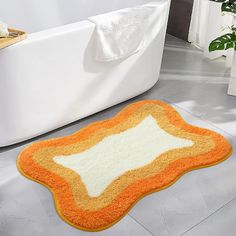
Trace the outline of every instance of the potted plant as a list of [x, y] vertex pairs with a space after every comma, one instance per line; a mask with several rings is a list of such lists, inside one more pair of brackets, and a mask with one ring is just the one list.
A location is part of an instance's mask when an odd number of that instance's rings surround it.
[[[236, 25], [228, 26], [229, 32], [213, 40], [209, 45], [209, 52], [212, 52], [218, 50], [226, 50], [230, 49], [232, 50], [236, 50]], [[222, 14], [230, 14], [234, 16], [235, 18], [236, 14], [236, 0], [209, 0], [212, 1], [217, 2], [222, 4], [221, 7]], [[228, 94], [236, 96], [236, 59], [235, 55], [233, 61], [232, 65], [231, 76], [228, 90]]]
[[[209, 46], [209, 50], [210, 52], [218, 50], [226, 50], [232, 48], [236, 50], [236, 28], [234, 25], [230, 27], [229, 28], [231, 32], [223, 35], [215, 39], [211, 42]], [[225, 13], [232, 14], [234, 17], [236, 13], [236, 0], [209, 0], [212, 1], [222, 3], [221, 10], [223, 14], [227, 14]]]

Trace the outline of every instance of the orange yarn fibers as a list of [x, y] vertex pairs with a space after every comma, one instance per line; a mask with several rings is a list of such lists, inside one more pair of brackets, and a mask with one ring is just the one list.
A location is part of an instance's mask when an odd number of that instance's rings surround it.
[[[90, 231], [96, 231], [105, 229], [111, 226], [123, 217], [137, 201], [147, 194], [164, 189], [172, 184], [181, 176], [185, 173], [192, 170], [213, 165], [225, 160], [232, 153], [232, 148], [228, 141], [222, 136], [212, 131], [187, 124], [181, 117], [172, 107], [161, 101], [151, 100], [146, 100], [131, 104], [125, 108], [113, 118], [94, 123], [69, 136], [34, 143], [22, 151], [18, 157], [17, 164], [19, 171], [28, 178], [40, 183], [50, 189], [53, 194], [57, 211], [60, 216], [68, 223], [73, 226], [80, 229]], [[132, 169], [115, 179], [104, 191], [99, 197], [91, 197], [86, 189], [86, 185], [82, 180], [78, 173], [53, 161], [53, 157], [58, 156], [67, 156], [85, 151], [95, 146], [105, 138], [113, 135], [118, 134], [137, 126], [147, 115], [151, 115], [162, 129], [173, 136], [190, 140], [194, 143], [191, 147], [179, 148], [165, 152], [159, 156], [151, 163], [137, 169]]]

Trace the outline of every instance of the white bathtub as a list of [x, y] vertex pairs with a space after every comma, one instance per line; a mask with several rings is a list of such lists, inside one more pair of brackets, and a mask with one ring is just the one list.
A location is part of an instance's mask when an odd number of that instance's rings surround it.
[[96, 15], [114, 10], [151, 2], [146, 0], [73, 0], [69, 1], [61, 0], [40, 1], [36, 0], [0, 0], [0, 20], [5, 21], [10, 25], [29, 32], [27, 40], [4, 49], [0, 50], [0, 147], [7, 146], [39, 135], [67, 124], [92, 114], [136, 96], [150, 89], [158, 80], [163, 50], [169, 7], [169, 0], [156, 0], [163, 8], [162, 25], [157, 36], [148, 47], [136, 54], [124, 60], [105, 63], [99, 63], [94, 60], [94, 49], [95, 41], [93, 36], [94, 24], [86, 20], [90, 16]]

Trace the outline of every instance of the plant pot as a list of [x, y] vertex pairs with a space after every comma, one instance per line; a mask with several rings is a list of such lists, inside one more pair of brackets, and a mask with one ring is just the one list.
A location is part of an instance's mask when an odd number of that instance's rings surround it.
[[232, 66], [230, 80], [228, 88], [228, 94], [231, 95], [236, 96], [236, 56], [234, 52], [234, 54]]
[[223, 55], [230, 58], [229, 59], [227, 62], [226, 61], [226, 66], [229, 67], [232, 61], [233, 60], [229, 60], [233, 57], [232, 56], [229, 51], [223, 51], [225, 50], [209, 52], [208, 47], [211, 41], [222, 35], [230, 32], [230, 30], [224, 28], [227, 26], [231, 26], [232, 25], [234, 21], [234, 17], [232, 15], [228, 14], [222, 14], [221, 9], [221, 4], [217, 2], [215, 2], [209, 1], [208, 10], [208, 21], [207, 21], [205, 26], [206, 30], [205, 43], [206, 47], [204, 49], [204, 55], [207, 57], [211, 59], [215, 59]]

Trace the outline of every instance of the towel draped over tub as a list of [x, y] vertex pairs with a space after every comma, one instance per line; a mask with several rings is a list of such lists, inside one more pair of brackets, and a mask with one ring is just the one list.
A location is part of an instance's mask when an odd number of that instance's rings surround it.
[[165, 20], [162, 13], [164, 9], [165, 5], [159, 1], [131, 8], [127, 8], [120, 10], [112, 12], [91, 17], [88, 19], [92, 22], [95, 23], [96, 27], [95, 31], [96, 45], [95, 59], [98, 61], [111, 61], [128, 57], [138, 52], [142, 49], [148, 46], [162, 28], [162, 27], [165, 22]]

